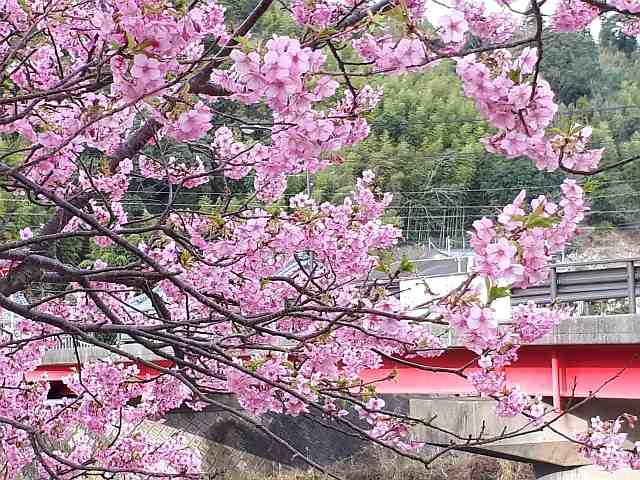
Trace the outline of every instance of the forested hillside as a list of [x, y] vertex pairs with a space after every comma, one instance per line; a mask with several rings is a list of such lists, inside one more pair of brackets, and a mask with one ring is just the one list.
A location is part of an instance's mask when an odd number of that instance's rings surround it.
[[[563, 174], [539, 172], [528, 159], [509, 159], [487, 153], [480, 140], [491, 130], [475, 113], [471, 101], [464, 96], [452, 64], [443, 64], [426, 75], [387, 78], [378, 83], [386, 93], [379, 107], [370, 118], [373, 133], [367, 140], [344, 155], [344, 163], [318, 175], [314, 183], [314, 195], [327, 200], [338, 200], [363, 169], [372, 168], [378, 172], [381, 190], [394, 192], [394, 211], [408, 240], [425, 242], [428, 238], [440, 246], [448, 235], [459, 247], [470, 223], [484, 215], [494, 215], [500, 206], [508, 203], [522, 187], [533, 193], [540, 193], [560, 184]], [[550, 39], [542, 66], [542, 74], [549, 80], [562, 103], [561, 113], [557, 117], [558, 127], [571, 120], [592, 124], [594, 146], [606, 147], [604, 159], [607, 165], [640, 154], [640, 53], [635, 39], [619, 32], [614, 17], [602, 27], [601, 38], [596, 42], [589, 34], [545, 32]], [[640, 161], [581, 181], [589, 184], [593, 205], [585, 229], [637, 228], [640, 214]]]
[[[463, 93], [452, 62], [446, 62], [424, 74], [355, 79], [357, 88], [367, 83], [386, 92], [380, 104], [368, 117], [372, 133], [366, 140], [332, 158], [334, 166], [315, 174], [290, 176], [287, 194], [291, 196], [309, 189], [314, 198], [334, 202], [341, 201], [363, 170], [372, 169], [377, 173], [377, 189], [395, 194], [388, 220], [402, 226], [407, 241], [423, 243], [431, 242], [443, 247], [448, 236], [454, 246], [463, 246], [466, 233], [473, 221], [483, 216], [492, 216], [524, 187], [532, 194], [551, 191], [561, 183], [564, 174], [538, 171], [530, 160], [522, 158], [509, 159], [488, 153], [480, 139], [491, 135], [491, 129]], [[541, 73], [550, 82], [563, 105], [556, 121], [559, 126], [575, 120], [593, 126], [593, 145], [605, 147], [604, 163], [608, 164], [640, 154], [640, 51], [636, 39], [622, 34], [613, 15], [602, 26], [600, 38], [594, 39], [587, 33], [559, 33], [548, 31]], [[640, 227], [640, 160], [591, 178], [580, 177], [580, 182], [588, 184], [593, 208], [584, 224], [587, 230], [614, 228], [635, 229]], [[239, 182], [215, 176], [204, 186], [179, 193], [173, 204], [186, 210], [215, 211], [224, 193], [235, 192], [234, 201], [240, 205], [253, 203], [253, 179], [249, 176]], [[268, 112], [239, 106], [237, 102], [222, 100], [218, 104], [218, 117], [211, 123], [235, 128], [247, 143], [267, 138]], [[24, 227], [37, 229], [48, 210], [27, 201], [16, 201], [3, 194], [0, 198], [1, 236], [12, 238]], [[128, 191], [124, 205], [131, 220], [146, 212], [160, 214], [170, 195], [169, 186], [153, 179], [139, 178], [135, 189]], [[258, 41], [270, 37], [273, 32], [293, 32], [298, 29], [282, 11], [271, 9], [247, 41]], [[65, 253], [92, 261], [98, 256], [117, 262], [120, 255], [117, 249], [94, 252], [88, 244], [66, 245]], [[256, 3], [251, 0], [226, 1], [226, 15], [238, 23]], [[196, 148], [187, 147], [181, 154], [186, 159], [201, 154]], [[350, 52], [344, 49], [340, 54], [348, 60]]]

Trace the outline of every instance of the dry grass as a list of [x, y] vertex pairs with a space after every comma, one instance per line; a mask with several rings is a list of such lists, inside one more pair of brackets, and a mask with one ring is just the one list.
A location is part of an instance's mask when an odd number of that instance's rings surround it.
[[[530, 480], [534, 478], [532, 470], [529, 465], [473, 455], [457, 454], [444, 457], [433, 464], [428, 470], [416, 463], [390, 458], [388, 454], [374, 451], [360, 456], [347, 463], [332, 466], [330, 470], [342, 478], [350, 480], [504, 480]], [[315, 472], [281, 471], [269, 475], [264, 472], [247, 472], [228, 474], [223, 480], [327, 480], [327, 478]]]

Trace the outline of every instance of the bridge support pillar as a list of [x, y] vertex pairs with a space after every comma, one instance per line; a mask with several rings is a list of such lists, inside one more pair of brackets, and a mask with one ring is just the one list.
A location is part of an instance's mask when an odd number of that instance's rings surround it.
[[560, 469], [556, 466], [552, 466], [539, 464], [533, 466], [537, 480], [638, 480], [640, 477], [640, 472], [636, 470], [625, 469], [612, 473], [607, 472], [590, 465], [566, 469]]

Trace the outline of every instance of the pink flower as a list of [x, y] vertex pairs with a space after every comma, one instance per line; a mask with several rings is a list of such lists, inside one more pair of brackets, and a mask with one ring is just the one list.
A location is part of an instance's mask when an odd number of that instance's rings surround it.
[[535, 66], [538, 60], [538, 53], [537, 48], [525, 47], [520, 55], [519, 62], [522, 74], [530, 74], [534, 72]]
[[440, 23], [442, 31], [440, 35], [442, 40], [446, 43], [462, 43], [464, 39], [464, 35], [468, 30], [469, 26], [462, 13], [455, 11], [450, 14], [442, 17], [441, 16]]
[[333, 95], [338, 87], [339, 83], [328, 76], [321, 76], [316, 85], [314, 92], [316, 99], [321, 100], [319, 99], [327, 98]]
[[22, 240], [27, 240], [33, 237], [33, 233], [31, 229], [28, 227], [19, 230], [19, 235]]
[[524, 134], [512, 131], [507, 133], [500, 144], [501, 147], [508, 156], [512, 157], [516, 157], [524, 154], [527, 150], [529, 144], [527, 138]]
[[477, 330], [483, 337], [487, 335], [498, 326], [498, 322], [495, 318], [491, 309], [487, 308], [482, 308], [474, 305], [469, 311], [469, 315], [466, 322], [468, 327], [473, 330]]
[[208, 108], [203, 106], [197, 108], [181, 114], [176, 125], [174, 127], [171, 132], [172, 136], [177, 140], [181, 141], [196, 140], [203, 136], [211, 127], [210, 122], [212, 116]]
[[251, 52], [246, 54], [239, 50], [236, 49], [231, 52], [230, 57], [235, 63], [235, 68], [239, 73], [244, 74], [259, 72], [260, 66], [260, 56], [255, 52]]
[[524, 108], [528, 105], [531, 95], [532, 88], [528, 85], [519, 85], [512, 88], [509, 92], [508, 96], [508, 100], [511, 104], [515, 110], [520, 110]]
[[593, 6], [579, 0], [563, 0], [558, 3], [554, 14], [552, 18], [552, 25], [554, 30], [560, 32], [573, 32], [582, 30], [588, 26], [599, 14], [599, 9]]
[[425, 61], [425, 50], [420, 40], [404, 38], [396, 46], [394, 54], [403, 65], [409, 66], [422, 65]]
[[514, 260], [517, 252], [517, 248], [507, 240], [502, 238], [497, 241], [499, 242], [489, 244], [486, 250], [489, 261], [495, 264], [499, 269], [504, 270], [508, 268]]
[[143, 54], [138, 54], [134, 56], [134, 62], [131, 68], [131, 73], [133, 77], [139, 79], [144, 83], [152, 82], [161, 79], [163, 75], [160, 66], [160, 62]]

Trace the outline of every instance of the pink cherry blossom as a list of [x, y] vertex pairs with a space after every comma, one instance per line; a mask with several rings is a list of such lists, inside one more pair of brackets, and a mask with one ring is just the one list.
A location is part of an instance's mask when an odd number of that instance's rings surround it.
[[[448, 347], [429, 323], [450, 329], [477, 358], [463, 373], [479, 394], [495, 399], [497, 416], [524, 415], [543, 427], [545, 411], [540, 395], [510, 383], [507, 373], [525, 344], [538, 341], [570, 314], [564, 307], [514, 307], [510, 323], [498, 323], [495, 300], [510, 289], [545, 282], [551, 255], [573, 240], [590, 204], [578, 181], [565, 179], [558, 194], [528, 198], [524, 190], [492, 218], [473, 221], [469, 242], [474, 253], [473, 272], [457, 291], [430, 297], [426, 315], [407, 309], [381, 281], [369, 282], [374, 268], [394, 279], [403, 274], [381, 254], [399, 243], [403, 233], [387, 220], [393, 194], [379, 192], [375, 172], [366, 169], [351, 191], [333, 204], [295, 191], [295, 178], [339, 163], [349, 148], [369, 136], [368, 115], [383, 99], [383, 89], [366, 84], [366, 75], [418, 75], [452, 58], [464, 90], [493, 130], [483, 141], [487, 151], [510, 158], [528, 156], [541, 171], [563, 169], [577, 175], [596, 171], [604, 151], [591, 145], [592, 128], [577, 123], [560, 130], [550, 128], [559, 107], [549, 84], [537, 70], [541, 49], [526, 47], [517, 54], [500, 46], [523, 29], [525, 17], [503, 0], [490, 9], [476, 0], [452, 0], [444, 17], [431, 1], [403, 0], [387, 10], [374, 11], [381, 3], [350, 0], [293, 0], [289, 14], [298, 27], [262, 39], [247, 27], [262, 14], [260, 9], [238, 29], [226, 27], [223, 8], [216, 0], [183, 3], [165, 0], [86, 1], [60, 8], [56, 2], [1, 0], [0, 48], [9, 96], [0, 103], [0, 133], [18, 138], [20, 167], [0, 165], [11, 200], [50, 203], [58, 210], [41, 225], [18, 225], [21, 247], [0, 250], [0, 297], [5, 311], [21, 314], [8, 329], [0, 329], [0, 460], [6, 476], [69, 479], [84, 475], [191, 479], [203, 476], [203, 460], [179, 434], [161, 443], [139, 432], [142, 422], [160, 422], [172, 409], [217, 406], [210, 393], [229, 393], [251, 414], [325, 415], [339, 427], [395, 450], [414, 451], [424, 446], [410, 439], [412, 422], [391, 412], [376, 390], [378, 381], [393, 382], [396, 374], [388, 370], [389, 357], [417, 361], [446, 354]], [[582, 454], [601, 468], [640, 467], [640, 447], [623, 449], [632, 417], [623, 415], [609, 422], [594, 418], [590, 430], [577, 436]], [[63, 380], [73, 396], [53, 406], [47, 398], [55, 394], [40, 368], [48, 349], [59, 345], [60, 335], [111, 351], [109, 357], [87, 360]], [[550, 14], [557, 31], [578, 31], [593, 23], [602, 10], [579, 0], [562, 0]], [[44, 234], [92, 241], [103, 249], [81, 262], [56, 254]], [[138, 198], [140, 185], [156, 184], [167, 201], [154, 214], [151, 202]], [[34, 299], [33, 279], [59, 285], [50, 296]], [[638, 1], [612, 0], [607, 7], [637, 14]], [[16, 306], [9, 294], [28, 291], [29, 308]], [[480, 39], [482, 53], [467, 55], [466, 37]], [[163, 361], [150, 365], [135, 353], [148, 348]], [[628, 20], [623, 31], [638, 33], [640, 21]], [[251, 192], [233, 195], [240, 183]]]
[[468, 30], [469, 26], [463, 14], [455, 11], [440, 18], [440, 24], [442, 29], [441, 38], [445, 43], [461, 43], [464, 39], [464, 35]]

